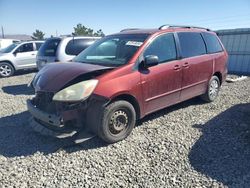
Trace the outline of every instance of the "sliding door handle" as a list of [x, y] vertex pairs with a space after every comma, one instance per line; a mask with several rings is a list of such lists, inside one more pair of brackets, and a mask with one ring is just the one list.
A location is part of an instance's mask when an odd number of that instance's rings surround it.
[[186, 62], [181, 66], [185, 67], [189, 67], [189, 63], [187, 62]]
[[180, 65], [175, 65], [174, 68], [174, 70], [180, 70], [181, 69]]

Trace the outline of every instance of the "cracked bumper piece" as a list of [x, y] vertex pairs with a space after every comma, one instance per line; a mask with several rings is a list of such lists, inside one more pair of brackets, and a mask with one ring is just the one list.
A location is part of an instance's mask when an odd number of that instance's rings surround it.
[[44, 112], [37, 108], [33, 105], [31, 100], [27, 100], [27, 106], [28, 110], [32, 116], [30, 123], [31, 127], [37, 132], [41, 133], [43, 135], [55, 137], [60, 138], [64, 138], [71, 137], [77, 133], [78, 132], [77, 128], [76, 130], [71, 129], [66, 129], [62, 121], [62, 117]]
[[105, 105], [109, 100], [101, 96], [93, 95], [86, 101], [81, 105], [77, 105], [74, 109], [70, 109], [63, 111], [58, 112], [57, 110], [53, 111], [49, 113], [43, 110], [39, 109], [36, 105], [34, 100], [27, 100], [27, 106], [28, 110], [32, 116], [30, 123], [30, 126], [37, 132], [43, 135], [55, 137], [60, 138], [66, 138], [75, 136], [77, 137], [81, 136], [77, 139], [83, 140], [86, 138], [93, 137], [93, 133], [92, 135], [91, 132], [95, 132], [95, 126], [99, 123], [95, 120], [99, 119], [99, 116], [102, 112]]

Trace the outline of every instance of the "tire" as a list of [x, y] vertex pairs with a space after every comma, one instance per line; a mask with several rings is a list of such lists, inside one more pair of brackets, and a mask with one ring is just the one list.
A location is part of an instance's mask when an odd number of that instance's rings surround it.
[[220, 88], [221, 84], [219, 78], [216, 76], [212, 76], [212, 77], [209, 82], [206, 93], [201, 96], [202, 99], [207, 102], [212, 102], [217, 98]]
[[114, 143], [122, 140], [129, 136], [133, 129], [135, 125], [136, 121], [136, 113], [134, 107], [130, 103], [126, 101], [120, 100], [121, 101], [116, 101], [110, 104], [106, 107], [105, 108], [101, 119], [101, 123], [98, 128], [98, 136], [108, 143]]
[[6, 62], [2, 62], [1, 64], [0, 62], [0, 77], [9, 77], [13, 75], [15, 73], [15, 69], [14, 68], [10, 63]]

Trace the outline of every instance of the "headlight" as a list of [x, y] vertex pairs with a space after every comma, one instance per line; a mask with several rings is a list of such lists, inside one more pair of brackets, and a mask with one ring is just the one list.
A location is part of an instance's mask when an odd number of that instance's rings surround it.
[[98, 84], [98, 80], [92, 79], [94, 80], [83, 81], [79, 83], [72, 85], [58, 92], [54, 95], [53, 100], [58, 101], [71, 101], [71, 102], [83, 100], [87, 99], [92, 93], [97, 85]]

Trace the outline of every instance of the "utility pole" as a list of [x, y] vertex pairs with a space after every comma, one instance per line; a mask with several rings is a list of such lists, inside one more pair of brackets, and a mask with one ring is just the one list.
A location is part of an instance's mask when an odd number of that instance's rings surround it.
[[1, 26], [2, 34], [2, 38], [4, 38], [4, 31], [3, 26]]

